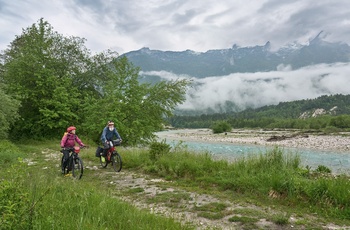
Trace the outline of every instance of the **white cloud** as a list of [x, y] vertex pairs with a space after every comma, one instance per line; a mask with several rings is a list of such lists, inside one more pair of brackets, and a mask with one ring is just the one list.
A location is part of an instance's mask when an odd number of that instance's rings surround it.
[[[182, 109], [203, 109], [209, 107], [215, 107], [215, 105], [228, 101], [234, 102], [242, 109], [249, 107], [257, 108], [266, 105], [278, 104], [280, 102], [308, 99], [312, 99], [322, 95], [341, 94], [350, 94], [350, 79], [348, 73], [350, 73], [350, 63], [338, 63], [333, 65], [326, 64], [310, 66], [296, 70], [290, 70], [250, 73], [237, 73], [226, 76], [209, 77], [200, 79], [192, 78], [196, 86], [188, 90], [186, 102], [178, 107]], [[177, 76], [171, 73], [165, 72], [154, 72], [145, 72], [142, 74], [156, 75], [168, 80], [187, 77], [185, 76]]]

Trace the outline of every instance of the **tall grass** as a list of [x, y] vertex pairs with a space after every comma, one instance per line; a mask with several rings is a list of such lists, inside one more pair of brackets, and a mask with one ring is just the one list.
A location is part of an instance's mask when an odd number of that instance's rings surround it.
[[[6, 160], [1, 161], [2, 170], [0, 172], [1, 179], [0, 184], [0, 229], [194, 229], [190, 226], [186, 226], [174, 221], [173, 219], [157, 216], [145, 210], [139, 210], [127, 203], [120, 200], [117, 192], [107, 185], [101, 185], [100, 181], [84, 180], [74, 180], [69, 177], [62, 177], [57, 170], [56, 162], [45, 161], [42, 157], [42, 146], [50, 146], [50, 143], [42, 143], [37, 147], [24, 145], [17, 147], [7, 142], [0, 142], [1, 158], [5, 156]], [[22, 160], [26, 157], [33, 157], [36, 163], [28, 165], [28, 161]], [[25, 149], [26, 153], [20, 151]]]
[[208, 153], [198, 154], [189, 152], [186, 148], [179, 148], [166, 154], [160, 154], [159, 160], [153, 161], [149, 161], [145, 160], [143, 168], [146, 172], [156, 174], [170, 180], [183, 180], [190, 184], [195, 184], [201, 187], [214, 187], [220, 190], [238, 192], [242, 194], [248, 194], [269, 199], [279, 200], [284, 203], [305, 207], [313, 211], [317, 210], [323, 212], [325, 216], [331, 216], [335, 218], [350, 220], [350, 178], [345, 175], [334, 176], [329, 173], [325, 173], [317, 171], [311, 171], [302, 167], [299, 154], [284, 153], [282, 149], [276, 147], [264, 153], [243, 157], [229, 163], [224, 160], [216, 161]]

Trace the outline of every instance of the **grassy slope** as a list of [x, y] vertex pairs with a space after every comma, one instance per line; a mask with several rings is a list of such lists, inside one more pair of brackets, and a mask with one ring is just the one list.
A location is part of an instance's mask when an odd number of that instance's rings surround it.
[[[302, 217], [292, 224], [294, 225], [320, 229], [328, 223], [350, 226], [349, 208], [345, 203], [348, 198], [349, 183], [347, 178], [331, 179], [324, 177], [313, 179], [321, 174], [299, 169], [292, 170], [298, 163], [296, 158], [282, 159], [278, 151], [271, 153], [271, 157], [256, 159], [244, 159], [231, 165], [223, 161], [214, 162], [206, 155], [200, 156], [188, 153], [185, 149], [177, 153], [156, 155], [156, 159], [150, 160], [147, 150], [121, 149], [124, 163], [124, 170], [155, 176], [174, 181], [171, 186], [179, 190], [210, 194], [222, 200], [240, 204], [246, 207], [229, 212], [227, 207], [223, 206], [224, 202], [214, 202], [201, 206], [196, 206], [190, 211], [210, 220], [230, 215], [229, 221], [234, 222], [251, 229], [259, 219], [266, 218], [278, 225], [289, 226], [292, 216]], [[135, 200], [146, 196], [144, 202], [163, 203], [167, 200], [185, 200], [187, 196], [182, 193], [173, 192], [155, 196], [151, 199], [140, 189], [136, 191], [128, 188], [117, 190], [107, 184], [109, 175], [101, 176], [101, 172], [89, 166], [89, 162], [96, 162], [93, 148], [80, 152], [86, 167], [82, 180], [77, 181], [60, 176], [59, 165], [60, 154], [57, 150], [56, 140], [51, 142], [23, 143], [18, 147], [6, 142], [1, 142], [0, 147], [2, 169], [1, 174], [1, 195], [2, 229], [24, 228], [45, 229], [49, 228], [58, 229], [76, 228], [81, 229], [191, 229], [191, 226], [178, 223], [171, 218], [167, 218], [137, 209], [126, 202], [121, 201], [118, 197], [128, 197]], [[271, 207], [267, 209], [251, 209], [252, 206]], [[326, 194], [339, 193], [338, 197]], [[264, 211], [272, 208], [273, 212]]]

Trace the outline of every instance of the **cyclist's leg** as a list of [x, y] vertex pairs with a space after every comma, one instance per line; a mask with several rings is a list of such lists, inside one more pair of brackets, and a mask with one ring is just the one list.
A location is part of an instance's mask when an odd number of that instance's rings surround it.
[[107, 156], [108, 151], [110, 147], [107, 143], [103, 143], [103, 149], [102, 156], [105, 157]]
[[62, 153], [63, 153], [62, 168], [62, 169], [63, 174], [66, 167], [67, 167], [69, 156], [69, 150], [63, 150]]

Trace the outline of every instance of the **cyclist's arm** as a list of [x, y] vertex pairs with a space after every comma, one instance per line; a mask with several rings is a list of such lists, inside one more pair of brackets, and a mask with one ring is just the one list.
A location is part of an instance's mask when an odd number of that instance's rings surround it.
[[78, 136], [76, 134], [75, 138], [76, 136], [75, 141], [81, 146], [85, 146]]

